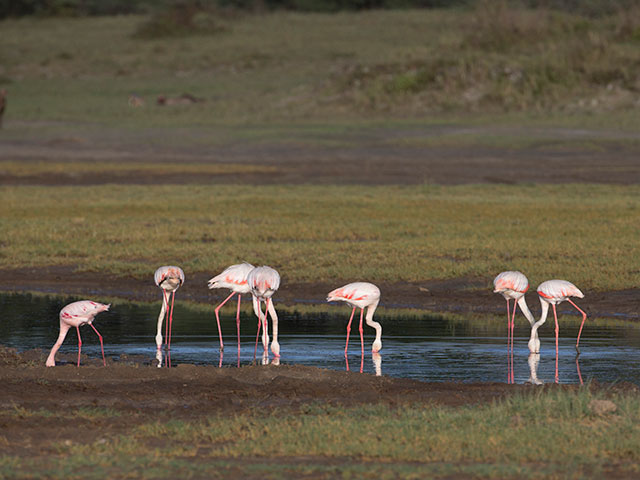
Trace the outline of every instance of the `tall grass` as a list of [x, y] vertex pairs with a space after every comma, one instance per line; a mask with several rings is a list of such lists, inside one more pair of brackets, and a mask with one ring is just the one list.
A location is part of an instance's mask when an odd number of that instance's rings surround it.
[[246, 260], [256, 264], [269, 264], [279, 269], [285, 282], [333, 282], [358, 278], [376, 282], [418, 282], [430, 279], [464, 277], [484, 277], [488, 281], [498, 272], [510, 268], [526, 271], [532, 284], [551, 278], [566, 278], [585, 289], [620, 289], [640, 283], [640, 252], [636, 236], [640, 217], [640, 193], [637, 187], [583, 185], [362, 187], [358, 186], [150, 186], [143, 189], [136, 186], [105, 185], [94, 187], [4, 187], [0, 211], [3, 235], [0, 262], [1, 268], [18, 268], [51, 265], [73, 265], [82, 270], [104, 271], [116, 275], [131, 275], [147, 278], [154, 265], [179, 263], [188, 272], [215, 272], [234, 262]]

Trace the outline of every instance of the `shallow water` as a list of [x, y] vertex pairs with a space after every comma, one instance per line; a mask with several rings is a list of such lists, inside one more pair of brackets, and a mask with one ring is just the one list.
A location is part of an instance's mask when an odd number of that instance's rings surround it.
[[[383, 326], [383, 349], [378, 357], [371, 355], [374, 330], [364, 324], [364, 358], [360, 353], [360, 342], [356, 318], [351, 333], [348, 361], [351, 370], [365, 372], [430, 381], [507, 382], [508, 359], [505, 328], [483, 328], [477, 325], [454, 323], [426, 314], [420, 318], [378, 318]], [[640, 328], [592, 327], [587, 319], [580, 343], [582, 353], [577, 364], [574, 345], [578, 329], [560, 325], [559, 377], [560, 383], [574, 383], [596, 379], [601, 382], [628, 381], [640, 384]], [[300, 315], [280, 313], [279, 332], [281, 363], [306, 365], [334, 369], [346, 369], [344, 347], [350, 307], [335, 305], [335, 314]], [[36, 348], [49, 350], [58, 336], [58, 314], [61, 308], [75, 299], [12, 294], [0, 296], [3, 319], [0, 323], [0, 344], [24, 350]], [[93, 323], [104, 337], [106, 356], [140, 355], [152, 362], [156, 356], [155, 329], [160, 302], [154, 305], [114, 304], [109, 312], [101, 313]], [[183, 308], [178, 299], [174, 313], [171, 355], [172, 363], [220, 364], [219, 343], [213, 310], [205, 312]], [[516, 320], [515, 343], [513, 359], [515, 383], [529, 382], [533, 371], [541, 382], [553, 382], [555, 369], [555, 344], [552, 323], [547, 322], [540, 330], [541, 350], [539, 357], [530, 357], [527, 345], [529, 330], [527, 321], [521, 317]], [[234, 305], [223, 308], [221, 319], [225, 345], [222, 367], [235, 367], [238, 363]], [[242, 315], [240, 364], [250, 364], [253, 359], [257, 320], [247, 313]], [[83, 354], [100, 357], [100, 345], [92, 328], [81, 327]], [[77, 353], [76, 333], [71, 330], [60, 351], [64, 353]], [[262, 348], [260, 344], [257, 352], [260, 359]]]

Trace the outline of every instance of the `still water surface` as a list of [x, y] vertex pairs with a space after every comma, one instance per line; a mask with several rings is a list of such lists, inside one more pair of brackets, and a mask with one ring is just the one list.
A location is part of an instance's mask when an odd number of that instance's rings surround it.
[[[362, 362], [364, 372], [429, 381], [506, 382], [508, 365], [505, 328], [484, 328], [478, 325], [454, 323], [426, 314], [422, 317], [378, 317], [383, 327], [383, 348], [379, 358], [374, 358], [370, 350], [374, 335], [374, 330], [365, 325], [365, 354], [362, 360], [356, 318], [352, 330], [348, 359], [351, 370], [358, 371]], [[581, 353], [577, 364], [574, 346], [578, 328], [560, 326], [559, 374], [561, 383], [578, 383], [580, 370], [584, 382], [594, 378], [601, 382], [628, 381], [640, 384], [640, 328], [594, 327], [587, 321], [580, 341]], [[346, 326], [350, 312], [348, 307], [335, 305], [335, 314], [280, 314], [279, 337], [282, 364], [296, 364], [341, 370], [346, 368], [344, 353]], [[49, 350], [58, 336], [58, 313], [63, 306], [78, 299], [11, 294], [0, 296], [0, 307], [3, 317], [0, 323], [0, 344], [24, 350], [36, 348]], [[156, 353], [154, 336], [160, 304], [156, 305], [112, 304], [111, 311], [99, 314], [94, 323], [105, 339], [105, 355], [116, 359], [123, 354], [144, 356], [151, 363]], [[220, 365], [219, 345], [213, 309], [209, 312], [188, 309], [176, 302], [171, 354], [172, 364], [187, 363]], [[554, 381], [555, 351], [553, 320], [540, 328], [541, 348], [540, 357], [529, 357], [527, 345], [529, 330], [527, 321], [521, 317], [516, 320], [515, 344], [513, 362], [516, 383], [525, 383], [533, 378], [545, 383]], [[223, 308], [221, 319], [225, 345], [222, 367], [237, 366], [237, 341], [235, 333], [235, 307]], [[257, 320], [247, 312], [241, 320], [241, 365], [251, 364], [253, 358]], [[93, 329], [81, 327], [83, 354], [100, 357], [100, 346]], [[76, 333], [72, 329], [61, 349], [62, 353], [77, 353]]]

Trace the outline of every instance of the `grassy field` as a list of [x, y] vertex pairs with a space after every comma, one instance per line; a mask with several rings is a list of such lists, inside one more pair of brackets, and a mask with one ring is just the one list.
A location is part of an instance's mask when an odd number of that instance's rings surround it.
[[[640, 9], [596, 19], [547, 10], [525, 10], [508, 6], [507, 2], [486, 2], [477, 9], [453, 10], [373, 11], [356, 13], [316, 14], [290, 13], [219, 15], [212, 21], [221, 26], [212, 35], [170, 36], [142, 40], [135, 33], [149, 20], [143, 16], [3, 20], [3, 40], [0, 50], [0, 85], [9, 88], [11, 117], [25, 121], [90, 122], [134, 128], [189, 125], [257, 125], [276, 122], [287, 124], [315, 121], [347, 126], [349, 122], [409, 118], [463, 118], [525, 114], [519, 118], [537, 116], [549, 121], [578, 123], [589, 122], [605, 126], [629, 126], [628, 117], [637, 119], [637, 82], [639, 66], [635, 60], [640, 34]], [[178, 95], [186, 91], [207, 101], [185, 108], [159, 108], [154, 105], [157, 95]], [[133, 92], [147, 101], [144, 108], [128, 108], [127, 99]]]
[[[94, 441], [88, 443], [72, 440], [41, 445], [37, 453], [29, 457], [7, 454], [0, 456], [0, 478], [176, 478], [230, 478], [301, 478], [451, 478], [456, 476], [491, 478], [602, 478], [615, 473], [618, 478], [631, 478], [640, 473], [640, 402], [636, 394], [615, 394], [612, 398], [616, 410], [600, 414], [594, 402], [602, 400], [602, 393], [592, 395], [587, 389], [564, 391], [555, 389], [522, 396], [517, 395], [493, 404], [477, 407], [448, 407], [423, 405], [339, 407], [306, 404], [299, 412], [272, 410], [261, 412], [209, 417], [198, 420], [171, 419], [171, 412], [160, 412], [159, 420], [135, 421], [124, 433], [114, 434], [107, 429]], [[17, 407], [0, 411], [0, 418], [9, 424], [41, 418], [43, 423], [61, 415], [69, 422], [77, 422], [81, 431], [99, 428], [126, 413], [113, 409], [84, 407], [57, 412]]]
[[237, 260], [274, 265], [288, 282], [332, 281], [336, 279], [367, 278], [375, 282], [395, 282], [458, 277], [484, 277], [491, 280], [495, 273], [509, 267], [524, 270], [533, 284], [551, 278], [569, 278], [581, 287], [600, 290], [624, 288], [640, 284], [640, 248], [636, 240], [640, 216], [640, 191], [638, 187], [583, 185], [467, 186], [367, 187], [351, 186], [318, 187], [310, 186], [151, 186], [146, 187], [109, 185], [93, 187], [3, 187], [2, 217], [3, 245], [0, 268], [52, 265], [76, 265], [81, 269], [147, 278], [150, 266], [168, 262], [182, 265], [186, 271], [214, 272]]

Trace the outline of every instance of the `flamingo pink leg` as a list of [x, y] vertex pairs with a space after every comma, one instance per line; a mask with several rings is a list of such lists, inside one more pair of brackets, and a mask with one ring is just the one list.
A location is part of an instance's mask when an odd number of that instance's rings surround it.
[[223, 350], [224, 346], [221, 331], [221, 329], [219, 317], [219, 311], [225, 303], [229, 300], [234, 296], [236, 292], [232, 292], [223, 302], [218, 305], [218, 306], [215, 310], [215, 315], [216, 317], [219, 334], [220, 348], [220, 350]]
[[511, 321], [510, 331], [511, 341], [511, 351], [513, 352], [514, 341], [514, 337], [515, 317], [517, 305], [517, 303], [514, 299], [513, 311]]
[[[264, 322], [263, 327], [263, 334], [267, 334], [268, 336], [268, 309], [270, 298], [267, 298], [265, 302], [265, 313], [263, 321]], [[264, 353], [268, 355], [268, 345], [264, 345]]]
[[[347, 336], [345, 350], [345, 358], [347, 355], [350, 334], [350, 333], [352, 321], [355, 313], [356, 307], [353, 307], [352, 313], [349, 321], [347, 327]], [[348, 367], [347, 365], [347, 369], [348, 371]]]
[[78, 341], [78, 355], [77, 364], [78, 368], [80, 366], [81, 348], [82, 344], [81, 337], [79, 329], [79, 327], [76, 327], [77, 331]]
[[261, 316], [262, 314], [260, 302], [258, 299], [259, 314], [258, 319], [258, 327], [255, 345], [254, 350], [254, 361], [256, 360], [257, 352], [257, 346], [261, 328], [262, 324]]
[[568, 301], [581, 313], [583, 318], [582, 321], [579, 331], [576, 344], [576, 349], [578, 353], [580, 353], [579, 346], [579, 342], [582, 330], [587, 316], [585, 312], [578, 307], [575, 303], [568, 298], [567, 297], [567, 301]]
[[170, 350], [172, 331], [172, 319], [174, 306], [175, 290], [171, 295], [171, 307], [169, 317], [169, 330], [168, 343], [168, 347]]
[[168, 346], [167, 353], [167, 366], [171, 369], [171, 352], [170, 348], [171, 348], [172, 325], [173, 310], [174, 306], [175, 291], [173, 291], [171, 295], [171, 307], [169, 315], [169, 328], [168, 339], [167, 348]]
[[364, 372], [363, 371], [364, 351], [363, 329], [363, 320], [364, 308], [362, 308], [361, 311], [360, 321], [359, 328], [361, 343], [361, 360], [360, 373]]
[[576, 356], [576, 360], [575, 358], [576, 363], [577, 371], [580, 383], [580, 385], [584, 385], [583, 379], [581, 373], [579, 362], [579, 356]]
[[103, 366], [107, 367], [106, 366], [106, 362], [104, 353], [103, 342], [103, 338], [101, 335], [93, 325], [94, 324], [90, 324], [90, 325], [96, 333], [98, 336], [100, 341], [102, 354], [103, 360]]
[[514, 338], [515, 315], [516, 313], [517, 303], [514, 298], [513, 312], [511, 320], [511, 328], [510, 332], [511, 342], [510, 359], [511, 383], [514, 384], [515, 382], [514, 373], [513, 360]]
[[510, 316], [511, 312], [510, 305], [508, 297], [506, 300], [507, 304], [507, 324], [508, 344], [508, 348], [509, 350], [510, 340]]
[[552, 304], [554, 314], [555, 324], [555, 333], [556, 349], [556, 353], [555, 376], [555, 382], [558, 383], [559, 381], [558, 365], [559, 357], [559, 342], [558, 338], [559, 334], [559, 329], [557, 317], [556, 306], [555, 304]]
[[237, 327], [238, 350], [238, 353], [237, 366], [240, 367], [240, 354], [241, 350], [240, 346], [240, 312], [241, 298], [241, 294], [238, 294], [237, 315], [236, 319]]
[[169, 295], [167, 291], [163, 289], [163, 297], [165, 304], [165, 319], [164, 317], [165, 325], [165, 332], [164, 343], [166, 346], [168, 341], [169, 321]]
[[510, 342], [510, 305], [508, 297], [506, 300], [507, 306], [507, 349], [508, 357], [507, 362], [508, 370], [507, 379], [507, 383], [510, 383], [510, 362], [509, 358]]

